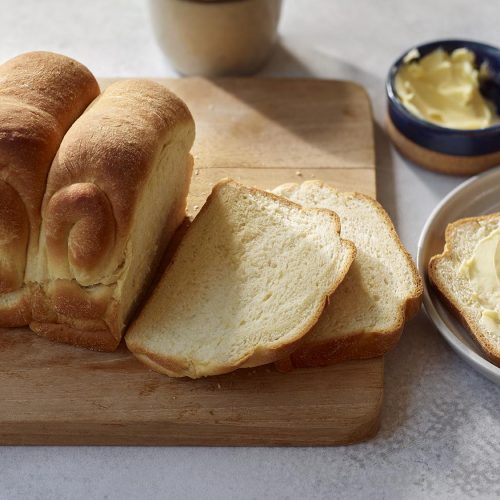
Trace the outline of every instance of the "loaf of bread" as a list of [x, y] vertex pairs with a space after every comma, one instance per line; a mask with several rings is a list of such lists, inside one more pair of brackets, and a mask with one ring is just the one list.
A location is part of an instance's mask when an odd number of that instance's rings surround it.
[[444, 251], [430, 260], [428, 267], [428, 274], [431, 282], [446, 304], [468, 330], [490, 360], [500, 367], [500, 212], [489, 215], [462, 219], [448, 225], [446, 230]]
[[369, 358], [382, 355], [397, 343], [406, 320], [413, 316], [420, 307], [423, 289], [421, 280], [413, 260], [400, 242], [390, 218], [382, 207], [373, 199], [361, 194], [341, 192], [319, 181], [306, 181], [300, 185], [290, 184], [279, 186], [274, 192], [306, 207], [317, 207], [331, 209], [340, 216], [341, 236], [353, 242], [357, 250], [356, 257], [346, 277], [330, 300], [318, 322], [292, 355], [278, 364], [280, 368], [320, 366], [347, 360]]
[[170, 265], [145, 306], [127, 332], [126, 343], [134, 355], [153, 369], [171, 376], [195, 378], [229, 372], [240, 367], [251, 367], [272, 362], [290, 353], [318, 319], [329, 296], [343, 279], [354, 257], [355, 249], [351, 242], [340, 239], [338, 217], [331, 211], [303, 208], [282, 198], [226, 180], [217, 184], [183, 239]]
[[38, 240], [40, 228], [42, 199], [44, 195], [48, 170], [64, 135], [71, 125], [99, 93], [99, 86], [89, 70], [77, 62], [65, 56], [47, 52], [31, 52], [15, 57], [0, 66], [0, 326], [5, 327], [26, 325], [29, 321], [30, 311], [29, 293], [25, 276], [27, 262], [35, 260], [38, 252]]
[[112, 84], [72, 126], [65, 136], [49, 172], [43, 203], [39, 253], [27, 268], [27, 279], [32, 285], [32, 316], [29, 327], [38, 334], [56, 340], [98, 350], [114, 350], [119, 343], [122, 333], [156, 268], [172, 235], [185, 216], [186, 199], [192, 172], [192, 159], [189, 152], [194, 140], [194, 122], [186, 105], [162, 85], [146, 80], [126, 80]]

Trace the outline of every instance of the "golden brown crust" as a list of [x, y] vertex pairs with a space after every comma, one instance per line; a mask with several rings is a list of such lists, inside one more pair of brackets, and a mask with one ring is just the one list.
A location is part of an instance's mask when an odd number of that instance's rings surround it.
[[[378, 330], [359, 332], [353, 332], [348, 335], [333, 338], [327, 341], [319, 341], [315, 342], [306, 335], [303, 340], [289, 358], [280, 360], [275, 365], [281, 371], [288, 371], [294, 367], [299, 368], [323, 366], [350, 360], [368, 359], [381, 356], [394, 347], [400, 339], [405, 323], [417, 314], [421, 306], [423, 294], [423, 283], [413, 259], [400, 240], [393, 223], [388, 214], [378, 201], [364, 194], [355, 192], [346, 192], [342, 194], [369, 202], [376, 210], [385, 223], [392, 239], [397, 244], [405, 259], [415, 285], [415, 289], [401, 306], [395, 319], [393, 329]], [[331, 187], [326, 183], [317, 180], [304, 182], [322, 187]], [[335, 294], [330, 299], [335, 301]]]
[[113, 351], [120, 343], [122, 325], [118, 324], [119, 319], [118, 308], [112, 297], [113, 289], [105, 286], [94, 287], [89, 289], [82, 288], [75, 281], [58, 280], [42, 285], [32, 285], [31, 300], [31, 319], [29, 325], [31, 329], [41, 336], [45, 336], [53, 340], [101, 351]]
[[55, 118], [60, 125], [62, 134], [85, 109], [88, 105], [99, 93], [99, 86], [93, 75], [85, 66], [71, 58], [55, 53], [40, 51], [35, 51], [22, 54], [7, 61], [0, 66], [0, 100], [6, 98], [22, 102], [24, 106], [35, 108]]
[[102, 273], [101, 267], [106, 264], [115, 243], [115, 222], [112, 207], [105, 193], [95, 183], [76, 183], [62, 188], [54, 194], [48, 203], [46, 213], [51, 214], [46, 219], [44, 228], [49, 266], [59, 265], [63, 263], [67, 263], [66, 273], [70, 276], [70, 267], [76, 267], [85, 268], [97, 273]]
[[7, 183], [0, 179], [0, 294], [11, 292], [21, 288], [23, 283], [26, 258], [26, 253], [29, 235], [29, 221], [24, 204], [16, 191]]
[[[231, 372], [239, 368], [256, 366], [271, 363], [290, 354], [296, 347], [306, 333], [310, 331], [321, 315], [327, 303], [329, 297], [343, 280], [356, 254], [356, 248], [352, 242], [342, 239], [341, 241], [348, 255], [343, 269], [339, 272], [337, 279], [325, 293], [316, 311], [311, 317], [307, 325], [292, 339], [287, 338], [286, 343], [268, 347], [264, 349], [260, 348], [256, 349], [234, 363], [223, 365], [215, 365], [208, 369], [204, 366], [204, 372], [201, 376], [192, 364], [183, 359], [179, 359], [173, 356], [161, 355], [150, 351], [134, 341], [129, 334], [124, 337], [128, 348], [136, 357], [156, 371], [175, 377], [186, 377], [197, 378], [208, 375], [218, 375]], [[222, 188], [229, 184], [239, 189], [243, 187], [252, 193], [266, 196], [279, 202], [306, 212], [324, 213], [334, 221], [336, 234], [340, 233], [340, 219], [334, 212], [324, 209], [313, 209], [305, 208], [289, 200], [271, 193], [252, 187], [243, 186], [232, 179], [223, 179], [215, 184], [204, 205], [188, 230], [192, 229], [198, 222]], [[146, 303], [141, 313], [130, 326], [129, 332], [133, 332], [135, 328], [140, 328], [140, 319], [147, 307]], [[169, 268], [175, 262], [177, 253], [182, 250], [182, 241], [169, 265], [161, 279], [165, 279]], [[149, 298], [148, 302], [153, 301], [160, 288], [158, 284]]]
[[12, 188], [18, 192], [25, 205], [32, 224], [40, 220], [40, 206], [45, 187], [45, 181], [50, 164], [65, 133], [71, 125], [99, 93], [98, 84], [86, 67], [67, 57], [46, 52], [35, 52], [21, 55], [0, 66], [0, 162], [0, 177], [8, 181]]
[[94, 287], [84, 288], [74, 281], [70, 280], [59, 280], [40, 284], [33, 284], [31, 293], [32, 299], [32, 317], [35, 322], [56, 322], [60, 318], [69, 321], [94, 321], [100, 325], [105, 323], [107, 314], [113, 294], [113, 288], [102, 285]]
[[437, 268], [439, 261], [449, 258], [453, 251], [453, 245], [455, 232], [458, 227], [471, 223], [476, 224], [499, 218], [500, 212], [483, 216], [463, 218], [447, 225], [445, 232], [445, 244], [443, 253], [433, 256], [428, 263], [428, 276], [431, 284], [438, 294], [444, 304], [469, 332], [491, 362], [500, 367], [500, 352], [490, 342], [478, 326], [476, 321], [467, 313], [455, 297], [449, 292], [446, 282], [442, 280]]
[[[47, 251], [51, 269], [57, 277], [85, 279], [85, 285], [100, 282], [104, 276], [113, 275], [122, 262], [125, 244], [130, 231], [138, 196], [153, 167], [155, 157], [159, 154], [158, 145], [164, 143], [169, 134], [181, 124], [192, 126], [193, 120], [185, 103], [160, 84], [146, 80], [123, 80], [110, 85], [105, 91], [70, 129], [64, 138], [50, 171], [43, 203], [43, 213], [47, 226], [53, 229]], [[91, 203], [98, 208], [96, 219], [88, 218], [87, 223], [71, 215], [70, 210], [73, 205], [77, 205], [75, 215], [85, 217], [78, 200], [83, 194], [74, 191], [74, 184], [94, 185], [93, 198], [86, 199], [85, 206]], [[57, 230], [60, 226], [71, 229], [71, 247], [84, 248], [88, 258], [80, 259], [70, 251], [74, 274], [80, 272], [79, 276], [68, 276], [69, 263], [64, 251], [68, 244], [68, 230]], [[110, 248], [109, 230], [112, 226], [116, 230], [111, 254], [102, 251]]]
[[296, 351], [291, 354], [287, 360], [279, 360], [276, 366], [279, 370], [284, 371], [283, 367], [288, 367], [286, 371], [289, 371], [290, 367], [301, 368], [323, 366], [327, 366], [331, 364], [352, 360], [368, 359], [382, 356], [396, 346], [401, 336], [405, 323], [414, 316], [421, 306], [422, 296], [411, 298], [406, 304], [406, 309], [398, 313], [396, 329], [362, 332], [354, 332], [346, 336], [333, 338], [329, 341], [324, 341], [313, 343], [306, 336], [303, 343], [299, 345]]
[[107, 329], [93, 330], [87, 328], [83, 329], [73, 328], [65, 324], [55, 323], [41, 323], [33, 321], [29, 326], [32, 331], [38, 335], [45, 337], [53, 341], [69, 344], [97, 351], [106, 352], [114, 352], [120, 343]]
[[[40, 225], [40, 209], [48, 170], [64, 134], [73, 122], [99, 93], [98, 83], [86, 67], [69, 58], [48, 52], [31, 52], [15, 57], [0, 66], [0, 170], [1, 198], [7, 195], [6, 191], [13, 191], [16, 207], [11, 206], [10, 214], [5, 214], [5, 207], [0, 210], [0, 255], [15, 266], [15, 271], [0, 269], [0, 281], [4, 282], [3, 291], [11, 294], [0, 303], [0, 325], [19, 326], [22, 317], [26, 319], [25, 300], [19, 300], [15, 293], [22, 286], [27, 259], [33, 258], [37, 251]], [[16, 231], [16, 238], [5, 243], [5, 235], [13, 237]], [[14, 232], [13, 225], [17, 228]]]
[[31, 319], [31, 294], [30, 287], [25, 286], [15, 291], [0, 295], [0, 327], [3, 328], [26, 326]]
[[382, 356], [396, 345], [400, 338], [403, 327], [398, 330], [392, 331], [386, 333], [360, 332], [352, 334], [348, 336], [336, 338], [329, 342], [323, 342], [311, 345], [302, 345], [293, 353], [287, 358], [283, 360], [279, 360], [276, 364], [277, 369], [281, 371], [289, 371], [294, 368], [302, 368], [324, 366], [351, 360], [356, 360], [369, 359]]

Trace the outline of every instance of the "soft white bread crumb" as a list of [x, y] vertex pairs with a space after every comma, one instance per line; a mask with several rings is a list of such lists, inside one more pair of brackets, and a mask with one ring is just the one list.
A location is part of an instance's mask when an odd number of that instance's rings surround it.
[[414, 263], [400, 241], [387, 213], [375, 200], [359, 193], [340, 192], [319, 181], [307, 181], [301, 184], [287, 184], [276, 188], [274, 192], [306, 207], [326, 208], [338, 213], [341, 223], [341, 237], [354, 242], [357, 250], [356, 257], [345, 279], [334, 294], [319, 321], [287, 362], [288, 365], [304, 367], [323, 365], [350, 359], [363, 359], [382, 355], [397, 343], [406, 319], [418, 312], [421, 302], [422, 284]]
[[240, 367], [250, 367], [272, 362], [288, 354], [317, 321], [328, 297], [343, 279], [354, 257], [355, 249], [351, 242], [340, 239], [338, 217], [330, 211], [306, 209], [269, 193], [245, 187], [233, 181], [225, 180], [216, 185], [211, 195], [183, 239], [172, 262], [146, 305], [126, 336], [127, 347], [140, 359], [156, 370], [172, 376], [186, 376], [194, 378], [225, 373]]

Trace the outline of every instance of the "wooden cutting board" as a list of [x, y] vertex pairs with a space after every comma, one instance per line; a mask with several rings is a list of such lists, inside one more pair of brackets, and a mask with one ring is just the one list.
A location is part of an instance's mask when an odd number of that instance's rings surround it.
[[[0, 444], [124, 444], [255, 445], [326, 445], [350, 443], [370, 438], [377, 431], [383, 395], [383, 358], [345, 363], [325, 368], [297, 370], [288, 374], [277, 373], [273, 366], [242, 370], [223, 376], [200, 380], [171, 379], [151, 371], [134, 359], [122, 345], [116, 353], [96, 353], [38, 338], [25, 329], [0, 330]], [[375, 195], [374, 149], [371, 110], [367, 94], [354, 83], [300, 79], [281, 80], [233, 79], [210, 81], [199, 79], [162, 81], [186, 100], [194, 115], [197, 125], [197, 138], [194, 150], [195, 164], [189, 207], [191, 216], [199, 210], [214, 183], [226, 176], [264, 188], [271, 188], [281, 183], [316, 178], [327, 181], [344, 190], [356, 190]]]

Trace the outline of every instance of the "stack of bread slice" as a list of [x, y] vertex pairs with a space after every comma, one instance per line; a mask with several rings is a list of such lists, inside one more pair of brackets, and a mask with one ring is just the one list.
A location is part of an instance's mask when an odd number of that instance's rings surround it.
[[280, 366], [286, 369], [287, 363], [297, 367], [317, 366], [348, 360], [370, 358], [380, 356], [395, 346], [399, 339], [406, 321], [415, 315], [420, 308], [423, 289], [422, 281], [411, 257], [402, 244], [387, 213], [377, 201], [361, 193], [341, 192], [319, 181], [306, 181], [302, 185], [290, 184], [280, 186], [273, 191], [306, 207], [319, 207], [332, 210], [341, 218], [341, 236], [353, 242], [357, 250], [356, 257], [346, 278], [333, 296], [318, 322], [289, 360], [282, 360]]
[[317, 321], [329, 296], [345, 277], [355, 255], [354, 245], [339, 236], [340, 224], [337, 216], [331, 211], [303, 208], [282, 198], [227, 180], [218, 184], [181, 242], [176, 254], [148, 302], [126, 335], [127, 346], [138, 358], [157, 370], [172, 376], [188, 376], [194, 378], [225, 373], [240, 367], [250, 367], [273, 362], [290, 353]]
[[186, 376], [194, 378], [225, 373], [240, 367], [251, 367], [275, 361], [283, 368], [318, 366], [346, 360], [380, 356], [396, 344], [406, 320], [419, 310], [422, 292], [422, 283], [412, 259], [402, 245], [387, 214], [376, 201], [358, 193], [341, 193], [319, 182], [280, 186], [271, 194], [243, 186], [232, 181], [221, 181], [215, 188], [181, 243], [172, 261], [150, 299], [126, 335], [127, 346], [139, 359], [158, 371], [176, 377]]

